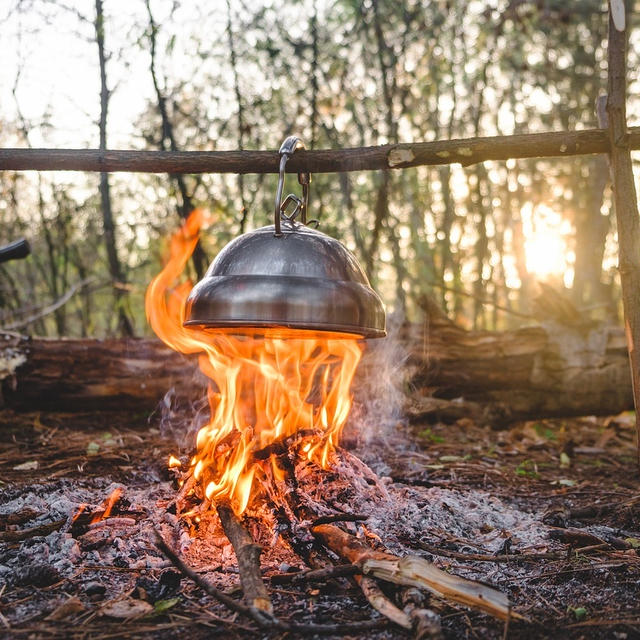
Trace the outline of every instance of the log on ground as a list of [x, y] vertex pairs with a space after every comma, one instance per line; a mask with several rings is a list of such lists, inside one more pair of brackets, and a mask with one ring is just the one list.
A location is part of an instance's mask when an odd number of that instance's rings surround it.
[[407, 365], [407, 414], [415, 419], [423, 419], [432, 414], [445, 420], [468, 416], [498, 425], [517, 420], [592, 415], [611, 415], [633, 408], [633, 397], [625, 337], [622, 328], [601, 326], [583, 327], [569, 327], [555, 322], [541, 326], [533, 326], [505, 332], [465, 331], [453, 325], [438, 324], [430, 327], [411, 325], [403, 329], [402, 342], [408, 352]]
[[[436, 419], [453, 420], [466, 416], [499, 425], [515, 420], [588, 415], [609, 415], [634, 408], [624, 333], [619, 327], [586, 327], [572, 328], [560, 325], [534, 326], [503, 332], [466, 331], [450, 323], [433, 322], [425, 325], [407, 325], [400, 330], [394, 350], [407, 355], [401, 370], [407, 416], [415, 420]], [[0, 376], [4, 406], [20, 411], [125, 411], [148, 412], [156, 408], [171, 388], [177, 397], [202, 398], [206, 380], [197, 372], [196, 360], [171, 351], [155, 339], [26, 339], [6, 335], [0, 350]], [[381, 340], [366, 351], [356, 381], [356, 388], [366, 389], [369, 381], [380, 377]]]

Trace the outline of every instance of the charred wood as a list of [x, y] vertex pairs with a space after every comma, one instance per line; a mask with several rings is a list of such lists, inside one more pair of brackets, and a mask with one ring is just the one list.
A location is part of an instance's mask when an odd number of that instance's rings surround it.
[[270, 579], [271, 584], [298, 584], [304, 582], [322, 582], [333, 578], [348, 577], [360, 573], [360, 569], [352, 564], [344, 564], [327, 567], [323, 569], [315, 569], [304, 571], [299, 571], [273, 575]]
[[229, 506], [219, 505], [217, 511], [223, 528], [236, 553], [241, 584], [248, 605], [267, 613], [272, 614], [273, 608], [269, 594], [261, 576], [260, 561], [262, 550], [261, 546], [255, 543], [238, 518]]
[[439, 569], [421, 557], [415, 556], [398, 557], [386, 552], [373, 549], [357, 538], [334, 525], [327, 524], [315, 527], [312, 532], [319, 537], [325, 545], [337, 554], [362, 569], [363, 574], [400, 585], [425, 589], [442, 598], [481, 609], [503, 620], [518, 616], [511, 611], [508, 599], [504, 594], [490, 587], [449, 574]]
[[185, 563], [180, 557], [164, 540], [156, 530], [156, 546], [172, 563], [182, 574], [190, 579], [205, 592], [213, 597], [233, 611], [252, 620], [262, 629], [272, 629], [285, 632], [305, 634], [346, 634], [369, 629], [379, 628], [385, 624], [384, 618], [352, 623], [348, 622], [335, 624], [302, 624], [286, 622], [254, 607], [250, 607], [232, 598], [214, 586]]

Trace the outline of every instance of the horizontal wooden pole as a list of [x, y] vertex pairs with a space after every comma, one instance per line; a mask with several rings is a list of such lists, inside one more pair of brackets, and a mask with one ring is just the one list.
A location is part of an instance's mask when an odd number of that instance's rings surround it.
[[[581, 131], [540, 133], [437, 141], [332, 150], [310, 150], [296, 152], [287, 165], [288, 174], [303, 171], [318, 173], [407, 168], [426, 165], [461, 164], [465, 166], [489, 160], [575, 156], [610, 152], [610, 145], [606, 130], [590, 129]], [[182, 173], [278, 173], [278, 151], [241, 151], [183, 152], [115, 150], [104, 151], [83, 149], [29, 149], [8, 148], [0, 150], [0, 170], [75, 171], [105, 172]], [[640, 150], [640, 127], [630, 128], [626, 147]]]

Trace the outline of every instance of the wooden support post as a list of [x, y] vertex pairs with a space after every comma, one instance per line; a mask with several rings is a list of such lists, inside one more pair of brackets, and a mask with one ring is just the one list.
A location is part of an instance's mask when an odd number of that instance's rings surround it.
[[626, 51], [627, 47], [626, 12], [624, 0], [609, 0], [608, 71], [608, 95], [606, 107], [610, 145], [610, 157], [619, 249], [619, 269], [621, 282], [627, 343], [629, 354], [636, 414], [637, 461], [640, 467], [640, 224], [629, 143], [626, 116]]

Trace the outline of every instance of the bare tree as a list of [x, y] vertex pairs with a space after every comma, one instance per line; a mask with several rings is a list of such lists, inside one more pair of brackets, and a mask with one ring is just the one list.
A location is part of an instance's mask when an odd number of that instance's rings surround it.
[[[243, 98], [240, 86], [237, 55], [233, 30], [232, 17], [232, 10], [230, 0], [227, 0], [226, 4], [227, 8], [227, 35], [231, 65], [233, 74], [234, 84], [234, 92], [237, 104], [238, 144], [240, 150], [244, 150], [244, 137], [247, 126], [245, 122]], [[237, 184], [241, 202], [241, 209], [240, 232], [244, 234], [248, 214], [248, 210], [245, 197], [244, 178], [243, 174], [238, 174], [237, 179]]]
[[[151, 7], [150, 0], [145, 0], [146, 7], [149, 21], [150, 71], [156, 97], [158, 110], [161, 118], [161, 127], [160, 149], [165, 150], [177, 151], [179, 148], [177, 143], [172, 120], [169, 114], [166, 95], [160, 85], [156, 66], [157, 56], [157, 40], [158, 26], [154, 18]], [[181, 218], [185, 220], [194, 208], [193, 197], [189, 192], [184, 176], [180, 174], [172, 174], [171, 178], [175, 183], [180, 194], [180, 201], [177, 208]], [[208, 258], [199, 242], [191, 258], [198, 278], [203, 276], [207, 266]]]
[[[133, 326], [127, 311], [127, 298], [126, 279], [118, 255], [108, 173], [102, 172], [100, 176], [100, 191], [104, 238], [117, 313], [119, 331], [124, 335], [132, 336], [134, 332]], [[99, 150], [107, 150], [107, 121], [110, 93], [107, 85], [105, 43], [105, 21], [102, 0], [95, 0], [96, 13], [94, 22], [100, 69], [100, 93]]]

